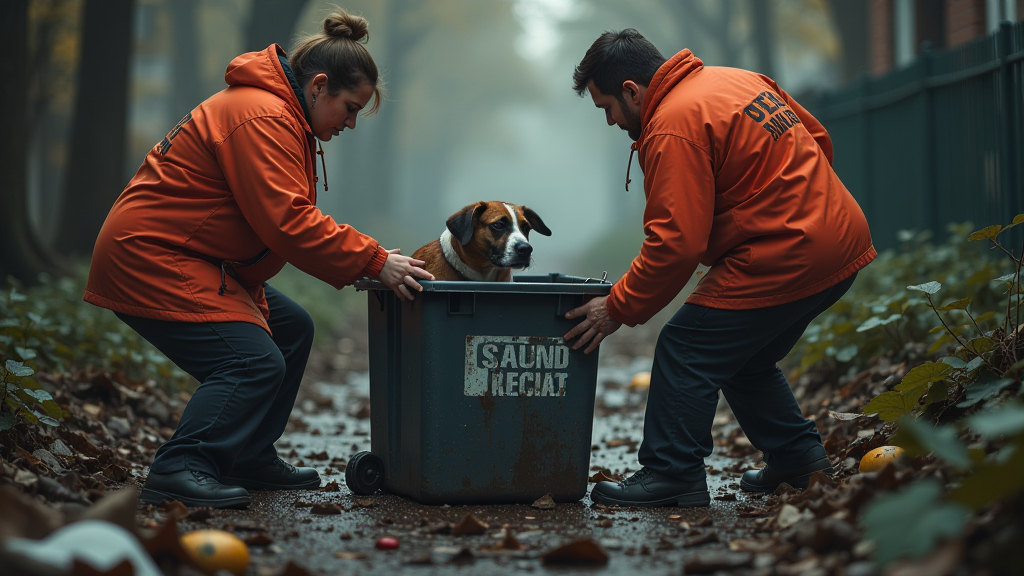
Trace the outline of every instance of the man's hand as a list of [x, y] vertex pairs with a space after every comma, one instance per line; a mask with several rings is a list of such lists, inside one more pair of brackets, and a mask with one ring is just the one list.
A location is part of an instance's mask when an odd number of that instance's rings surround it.
[[422, 268], [425, 262], [400, 255], [400, 249], [388, 250], [389, 255], [377, 279], [394, 291], [400, 300], [412, 300], [414, 296], [414, 291], [422, 291], [422, 287], [415, 279], [434, 280], [434, 276]]
[[622, 323], [611, 317], [605, 304], [607, 297], [597, 297], [583, 305], [566, 313], [565, 318], [570, 319], [586, 317], [562, 338], [567, 342], [579, 335], [579, 339], [571, 348], [578, 349], [589, 342], [584, 352], [588, 354], [597, 348], [601, 341], [621, 327]]

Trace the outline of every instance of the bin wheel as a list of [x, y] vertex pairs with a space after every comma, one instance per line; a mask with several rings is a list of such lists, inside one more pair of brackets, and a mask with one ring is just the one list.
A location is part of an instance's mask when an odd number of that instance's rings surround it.
[[355, 495], [370, 495], [377, 491], [383, 483], [384, 465], [383, 460], [367, 450], [356, 454], [350, 459], [346, 467], [345, 474], [346, 484]]

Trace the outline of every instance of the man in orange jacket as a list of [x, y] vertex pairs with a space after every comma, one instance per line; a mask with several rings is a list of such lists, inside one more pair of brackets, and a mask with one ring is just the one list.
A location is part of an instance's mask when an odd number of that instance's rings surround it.
[[804, 418], [784, 374], [776, 365], [796, 343], [810, 322], [842, 297], [857, 275], [876, 255], [863, 212], [831, 168], [832, 144], [823, 126], [769, 78], [745, 70], [706, 66], [687, 49], [667, 59], [635, 29], [603, 33], [592, 45], [574, 72], [574, 88], [581, 97], [587, 91], [610, 125], [616, 125], [629, 134], [644, 174], [646, 238], [628, 273], [614, 285], [609, 296], [595, 299], [567, 314], [567, 318], [585, 318], [564, 337], [589, 352], [623, 324], [633, 326], [646, 322], [677, 295], [700, 263], [711, 267], [684, 305], [663, 328], [656, 347], [639, 460], [643, 468], [620, 483], [600, 482], [590, 494], [595, 503], [624, 506], [704, 506], [710, 502], [703, 461], [713, 451], [711, 428], [720, 389], [752, 444], [764, 453], [766, 467], [744, 473], [740, 488], [753, 492], [772, 492], [783, 482], [802, 489], [813, 472], [832, 470], [814, 423]]

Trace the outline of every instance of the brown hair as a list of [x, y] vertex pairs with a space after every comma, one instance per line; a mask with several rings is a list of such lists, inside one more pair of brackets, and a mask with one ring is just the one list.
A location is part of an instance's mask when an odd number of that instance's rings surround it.
[[338, 8], [324, 20], [323, 31], [298, 41], [288, 61], [300, 86], [304, 87], [318, 72], [328, 75], [328, 92], [333, 96], [344, 90], [356, 90], [366, 82], [374, 86], [373, 103], [367, 110], [368, 115], [376, 114], [383, 98], [382, 89], [378, 84], [378, 69], [372, 57], [364, 45], [369, 39], [367, 20], [360, 16], [350, 14]]

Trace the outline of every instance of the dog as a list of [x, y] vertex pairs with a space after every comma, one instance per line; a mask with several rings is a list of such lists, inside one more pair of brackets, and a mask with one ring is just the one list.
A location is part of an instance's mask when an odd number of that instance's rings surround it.
[[530, 264], [533, 248], [528, 240], [531, 230], [546, 236], [551, 236], [551, 231], [536, 212], [527, 207], [498, 201], [482, 201], [465, 207], [447, 219], [446, 228], [439, 238], [415, 251], [411, 257], [426, 262], [424, 268], [438, 280], [447, 281], [467, 281], [506, 282], [511, 280], [511, 269], [524, 269]]

